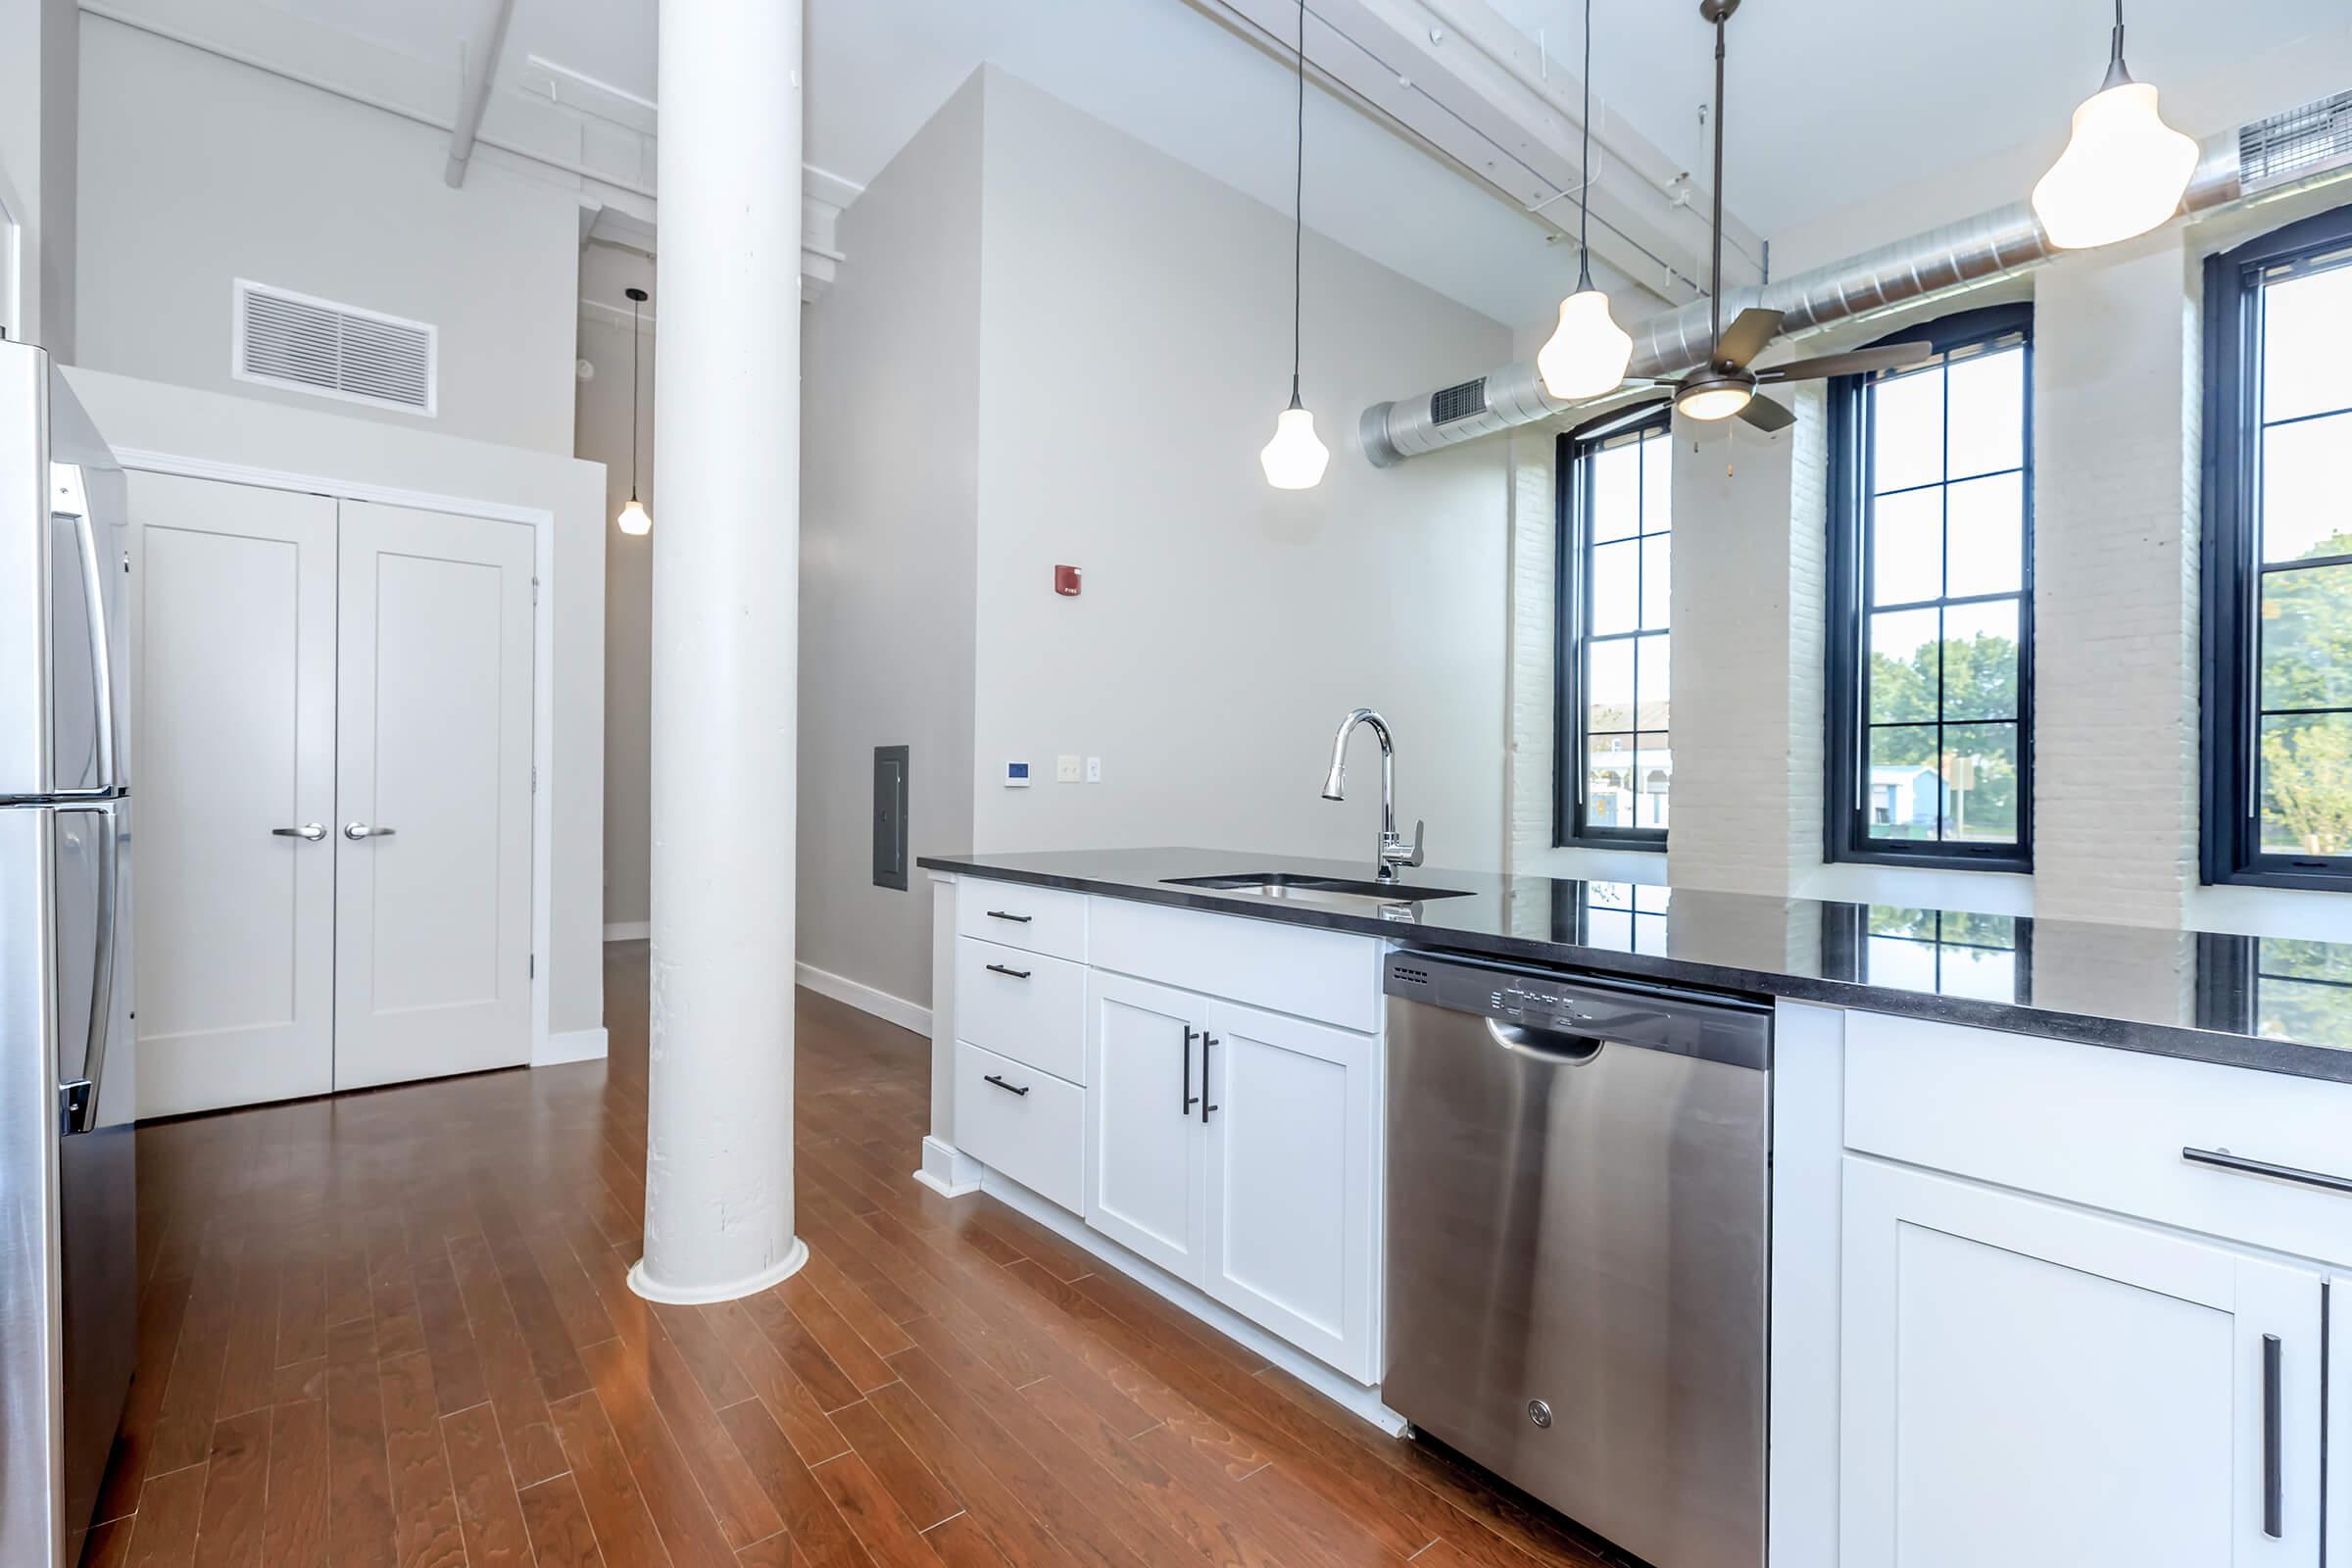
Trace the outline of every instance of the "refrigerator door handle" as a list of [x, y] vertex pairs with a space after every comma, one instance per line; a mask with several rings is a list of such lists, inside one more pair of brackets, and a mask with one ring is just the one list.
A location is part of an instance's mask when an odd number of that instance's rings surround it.
[[83, 793], [112, 796], [122, 784], [117, 764], [117, 741], [110, 629], [107, 618], [104, 583], [99, 561], [96, 525], [85, 505], [82, 514], [74, 518], [81, 562], [94, 686], [95, 713], [94, 744], [98, 777], [92, 790]]
[[[87, 1031], [80, 1078], [60, 1084], [63, 1131], [67, 1136], [91, 1132], [96, 1126], [113, 1016], [113, 995], [119, 937], [120, 825], [111, 811], [93, 810], [98, 819], [100, 853], [97, 885], [96, 930]], [[63, 807], [66, 810], [93, 808]]]

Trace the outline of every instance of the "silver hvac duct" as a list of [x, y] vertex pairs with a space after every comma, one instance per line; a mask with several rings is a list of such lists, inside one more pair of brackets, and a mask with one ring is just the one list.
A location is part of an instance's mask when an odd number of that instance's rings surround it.
[[[2024, 270], [2056, 255], [2028, 202], [2019, 202], [1765, 285], [1725, 291], [1723, 318], [1755, 305], [1783, 312], [1782, 336], [1791, 336], [1978, 286]], [[2195, 215], [2257, 197], [2269, 199], [2352, 174], [2352, 91], [2206, 138], [2181, 206]], [[1362, 413], [1359, 431], [1365, 456], [1380, 466], [1540, 420], [1575, 406], [1547, 394], [1533, 364], [1524, 362], [1415, 399], [1377, 404]], [[1703, 298], [1636, 324], [1629, 378], [1671, 379], [1704, 364], [1711, 346], [1709, 302]]]

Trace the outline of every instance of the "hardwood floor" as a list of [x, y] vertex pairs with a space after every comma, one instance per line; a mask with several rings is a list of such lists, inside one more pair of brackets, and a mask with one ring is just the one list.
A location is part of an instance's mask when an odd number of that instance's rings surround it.
[[943, 1200], [908, 1179], [926, 1121], [928, 1042], [814, 995], [800, 997], [798, 1198], [809, 1265], [774, 1292], [715, 1308], [651, 1307], [626, 1290], [643, 1202], [645, 947], [609, 949], [610, 1061], [453, 1080], [157, 1125], [140, 1131], [140, 1364], [84, 1565], [428, 1568], [994, 1564], [1475, 1565], [1597, 1564], [1569, 1534], [1441, 1456], [1376, 1431], [988, 1197]]

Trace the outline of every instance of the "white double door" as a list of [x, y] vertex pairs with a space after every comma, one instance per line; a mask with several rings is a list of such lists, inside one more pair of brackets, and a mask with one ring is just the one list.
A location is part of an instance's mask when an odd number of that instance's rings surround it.
[[136, 929], [140, 1114], [152, 1117], [524, 1063], [530, 1049], [532, 793], [533, 536], [516, 524], [235, 484], [144, 473], [132, 475], [133, 788], [140, 807], [140, 895]]

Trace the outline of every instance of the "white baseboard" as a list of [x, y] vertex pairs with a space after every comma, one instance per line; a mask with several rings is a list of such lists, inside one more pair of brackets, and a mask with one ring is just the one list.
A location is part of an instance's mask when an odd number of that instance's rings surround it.
[[1242, 1345], [1391, 1436], [1401, 1436], [1409, 1426], [1405, 1418], [1383, 1403], [1377, 1387], [1366, 1387], [1235, 1312], [1199, 1290], [1088, 1227], [1077, 1215], [995, 1170], [983, 1166], [983, 1191], [1127, 1275], [1191, 1315]]
[[951, 1145], [926, 1135], [922, 1144], [922, 1165], [912, 1176], [915, 1180], [945, 1197], [956, 1198], [981, 1190], [984, 1167], [976, 1159]]
[[933, 1019], [930, 1008], [801, 961], [797, 966], [798, 984], [928, 1038]]
[[604, 1026], [557, 1033], [550, 1036], [542, 1047], [533, 1052], [530, 1064], [534, 1067], [549, 1066], [607, 1057], [609, 1050], [609, 1035]]
[[627, 922], [608, 923], [603, 928], [603, 940], [608, 943], [650, 939], [650, 921]]

